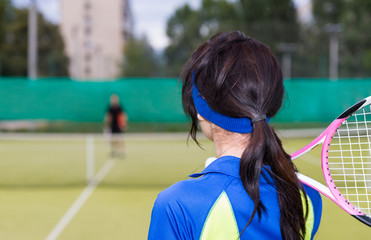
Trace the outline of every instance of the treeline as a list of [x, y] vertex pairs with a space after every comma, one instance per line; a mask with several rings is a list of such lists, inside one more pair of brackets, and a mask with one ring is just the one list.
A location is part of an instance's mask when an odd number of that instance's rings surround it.
[[[27, 52], [28, 30], [28, 9], [20, 9], [13, 7], [10, 0], [0, 0], [0, 76], [27, 76]], [[39, 56], [38, 65], [38, 76], [68, 76], [68, 58], [64, 53], [64, 44], [59, 29], [58, 25], [49, 22], [44, 19], [43, 15], [39, 13], [38, 16], [38, 35], [40, 36], [38, 44], [38, 52]]]
[[[335, 26], [339, 42], [338, 77], [343, 78], [362, 78], [371, 76], [371, 43], [370, 39], [371, 13], [371, 1], [357, 0], [312, 0], [312, 18], [306, 22], [299, 22], [297, 15], [297, 10], [292, 0], [201, 0], [201, 6], [197, 9], [193, 9], [187, 4], [175, 10], [167, 23], [166, 33], [170, 40], [169, 45], [161, 52], [155, 52], [145, 37], [132, 37], [125, 45], [123, 53], [124, 59], [121, 76], [158, 77], [178, 77], [183, 65], [195, 48], [215, 33], [234, 30], [241, 30], [247, 35], [259, 40], [269, 46], [282, 63], [283, 55], [285, 50], [283, 46], [295, 46], [291, 49], [291, 77], [327, 78], [329, 70], [329, 50], [330, 28]], [[17, 9], [12, 6], [9, 0], [0, 0], [0, 76], [27, 76], [27, 9]], [[68, 76], [68, 59], [64, 52], [64, 44], [58, 26], [47, 21], [39, 13], [38, 18], [39, 38], [39, 67], [38, 71], [40, 76]]]
[[[371, 1], [357, 0], [312, 0], [312, 19], [307, 22], [299, 22], [297, 15], [297, 11], [294, 4], [291, 0], [237, 0], [233, 1], [227, 0], [202, 0], [201, 8], [193, 9], [188, 4], [177, 9], [168, 21], [166, 33], [170, 40], [170, 45], [166, 48], [161, 56], [161, 61], [153, 59], [153, 64], [147, 65], [153, 67], [151, 72], [166, 76], [175, 77], [179, 76], [182, 66], [195, 48], [215, 33], [224, 31], [241, 30], [246, 34], [267, 44], [282, 62], [284, 44], [289, 42], [288, 46], [295, 46], [291, 55], [291, 77], [327, 78], [329, 74], [329, 28], [334, 25], [339, 32], [337, 34], [339, 42], [338, 76], [342, 78], [371, 77], [371, 43], [370, 39], [371, 13]], [[139, 65], [142, 60], [137, 59], [135, 65]], [[149, 56], [153, 56], [153, 50], [149, 50]], [[140, 76], [140, 71], [131, 74]], [[135, 63], [128, 57], [129, 62]]]

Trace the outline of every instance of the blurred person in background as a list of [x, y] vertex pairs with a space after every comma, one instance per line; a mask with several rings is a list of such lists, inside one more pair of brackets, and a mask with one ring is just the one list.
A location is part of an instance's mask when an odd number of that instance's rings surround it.
[[283, 148], [280, 140], [269, 123], [281, 107], [284, 95], [284, 90], [282, 73], [278, 62], [267, 46], [237, 31], [217, 34], [198, 48], [187, 62], [181, 75], [182, 83], [182, 97], [184, 110], [192, 121], [190, 135], [197, 143], [196, 136], [199, 126], [206, 137], [213, 141], [217, 159], [208, 162], [208, 166], [200, 173], [192, 174], [190, 179], [176, 183], [159, 194], [155, 202], [152, 213], [148, 239], [172, 240], [176, 239], [191, 240], [221, 239], [226, 240], [270, 239], [305, 240], [313, 239], [318, 229], [321, 217], [322, 205], [321, 197], [317, 191], [301, 183], [296, 175], [297, 170], [290, 157]]
[[127, 124], [128, 120], [127, 115], [124, 110], [120, 105], [119, 98], [115, 93], [110, 96], [110, 104], [107, 110], [104, 118], [105, 132], [108, 132], [110, 135], [110, 142], [111, 148], [110, 152], [112, 157], [117, 157], [124, 158], [124, 150], [123, 133], [127, 128]]

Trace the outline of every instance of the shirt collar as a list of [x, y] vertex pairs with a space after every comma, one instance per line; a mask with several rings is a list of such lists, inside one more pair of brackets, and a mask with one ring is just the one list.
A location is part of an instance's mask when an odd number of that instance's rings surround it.
[[221, 173], [232, 176], [238, 178], [240, 177], [239, 172], [240, 158], [233, 156], [224, 156], [215, 160], [200, 173], [196, 173], [189, 176], [195, 178], [196, 178], [208, 173]]
[[[209, 173], [220, 173], [228, 175], [236, 178], [240, 178], [239, 172], [240, 166], [240, 158], [233, 156], [224, 156], [215, 160], [211, 163], [200, 173], [191, 174], [190, 177], [195, 178], [196, 178]], [[262, 170], [262, 174], [263, 172], [265, 177], [260, 176], [260, 182], [268, 182], [273, 183], [273, 179], [272, 178], [266, 169], [263, 166]], [[265, 167], [271, 169], [269, 168], [271, 167], [267, 166]]]

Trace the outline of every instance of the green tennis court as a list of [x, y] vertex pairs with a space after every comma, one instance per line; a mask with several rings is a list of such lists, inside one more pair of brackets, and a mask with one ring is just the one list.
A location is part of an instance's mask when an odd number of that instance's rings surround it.
[[[188, 145], [184, 134], [177, 135], [138, 134], [126, 136], [126, 158], [110, 160], [113, 168], [108, 169], [103, 179], [66, 225], [56, 239], [146, 239], [152, 206], [158, 192], [177, 181], [185, 179], [190, 173], [202, 171], [206, 157], [214, 156], [211, 143], [201, 139], [203, 150], [190, 141]], [[86, 187], [86, 136], [64, 135], [12, 135], [0, 138], [0, 239], [44, 239], [49, 235]], [[323, 211], [322, 222], [316, 239], [349, 239], [368, 238], [370, 229], [345, 213], [332, 202], [323, 197]], [[300, 171], [318, 180], [321, 179], [319, 148], [295, 161]], [[96, 174], [105, 166], [109, 158], [109, 147], [104, 138], [95, 136], [94, 147], [94, 166]], [[286, 148], [290, 153], [312, 140], [311, 138], [288, 138], [283, 140]]]

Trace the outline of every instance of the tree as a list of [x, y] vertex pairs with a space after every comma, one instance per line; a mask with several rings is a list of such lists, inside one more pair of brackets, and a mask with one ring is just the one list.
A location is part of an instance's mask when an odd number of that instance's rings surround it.
[[199, 15], [199, 11], [191, 9], [191, 7], [187, 4], [182, 7], [176, 10], [175, 14], [168, 20], [167, 25], [167, 35], [170, 39], [170, 44], [165, 50], [166, 66], [165, 71], [165, 75], [170, 76], [178, 76], [186, 60], [191, 54], [195, 47], [201, 43], [203, 38], [200, 31], [202, 22]]
[[131, 38], [126, 44], [124, 48], [124, 62], [122, 70], [122, 76], [129, 77], [151, 77], [159, 75], [159, 65], [158, 60], [154, 51], [148, 42], [146, 38], [138, 38], [140, 39]]
[[369, 31], [369, 26], [371, 19], [371, 4], [369, 1], [357, 0], [348, 1], [340, 0], [312, 0], [313, 8], [313, 16], [314, 20], [304, 29], [302, 37], [303, 48], [299, 54], [303, 61], [301, 65], [305, 66], [306, 76], [315, 77], [328, 77], [328, 72], [329, 40], [330, 36], [328, 32], [328, 24], [339, 24], [342, 30], [338, 33], [339, 43], [339, 77], [371, 77], [371, 42], [369, 41], [371, 34]]
[[348, 77], [371, 77], [371, 47], [369, 27], [371, 20], [371, 4], [369, 1], [357, 0], [348, 1], [342, 0], [312, 0], [313, 8], [313, 21], [309, 26], [304, 29], [302, 37], [303, 47], [299, 53], [302, 60], [301, 65], [305, 66], [306, 76], [315, 77], [328, 77], [328, 72], [329, 40], [330, 36], [327, 30], [329, 24], [339, 24], [342, 30], [338, 33], [339, 43], [339, 62], [338, 66], [339, 72], [339, 77], [343, 78]]
[[261, 0], [257, 1], [251, 0], [240, 0], [240, 11], [241, 19], [243, 24], [242, 28], [249, 35], [270, 46], [274, 52], [277, 52], [277, 45], [282, 42], [297, 42], [299, 39], [299, 25], [297, 21], [296, 9], [291, 0], [283, 0], [279, 1], [273, 0]]
[[294, 71], [293, 75], [299, 77], [320, 77], [325, 78], [329, 77], [328, 69], [329, 61], [329, 34], [326, 30], [328, 24], [336, 24], [340, 22], [344, 9], [344, 0], [327, 0], [323, 1], [319, 0], [313, 0], [312, 5], [313, 21], [306, 25], [302, 25], [301, 40], [301, 47], [296, 54], [293, 62], [294, 68], [293, 66]]
[[[28, 10], [12, 8], [12, 19], [7, 23], [5, 41], [0, 47], [0, 56], [2, 60], [2, 70], [1, 75], [6, 76], [27, 76], [27, 50], [28, 28], [27, 24], [28, 20]], [[64, 43], [59, 31], [58, 26], [46, 21], [42, 15], [38, 13], [38, 38], [39, 42], [38, 47], [39, 60], [38, 65], [38, 76], [68, 76], [68, 59], [64, 52]]]
[[40, 14], [39, 16], [39, 21], [41, 21], [41, 24], [39, 24], [39, 45], [38, 49], [39, 53], [39, 75], [50, 76], [68, 76], [68, 68], [69, 60], [65, 53], [65, 47], [63, 39], [60, 33], [59, 26], [44, 20]]
[[340, 21], [343, 30], [340, 36], [341, 46], [340, 55], [341, 59], [340, 66], [340, 72], [343, 77], [371, 77], [371, 44], [370, 40], [371, 36], [370, 30], [371, 14], [371, 1], [355, 0], [352, 1], [345, 1], [344, 6], [344, 10]]
[[8, 23], [11, 17], [10, 14], [11, 5], [9, 1], [10, 0], [0, 0], [0, 49], [3, 44], [5, 40], [7, 23]]
[[289, 0], [275, 1], [277, 0], [241, 0], [237, 1], [217, 0], [203, 0], [200, 9], [192, 9], [187, 5], [177, 9], [175, 13], [169, 20], [167, 24], [167, 34], [170, 39], [170, 44], [165, 51], [165, 55], [167, 62], [168, 75], [175, 76], [179, 75], [182, 67], [193, 51], [197, 46], [217, 32], [228, 32], [232, 30], [240, 30], [270, 46], [273, 51], [278, 53], [277, 47], [280, 42], [297, 42], [299, 38], [299, 26], [296, 19], [296, 11], [293, 3]]
[[[5, 42], [6, 38], [7, 29], [8, 23], [11, 17], [10, 14], [11, 4], [9, 0], [0, 0], [0, 52], [1, 54], [1, 50]], [[0, 54], [0, 74], [1, 76], [2, 59]]]

